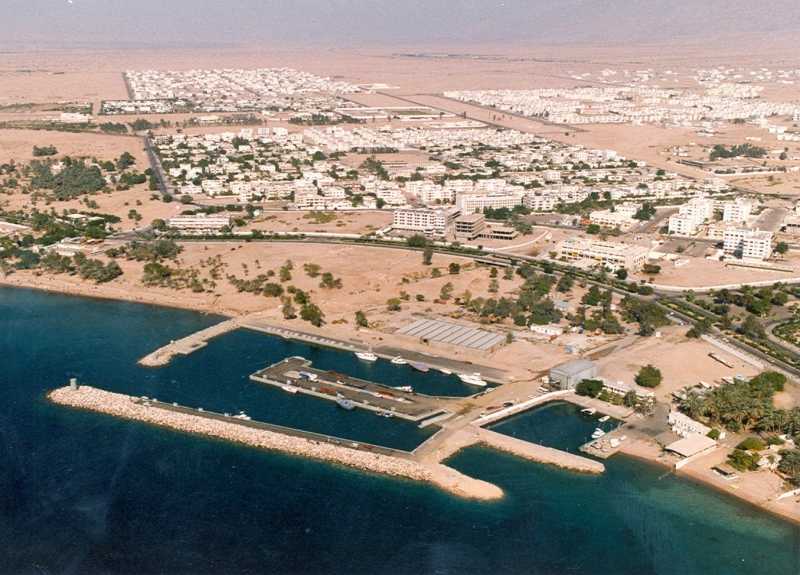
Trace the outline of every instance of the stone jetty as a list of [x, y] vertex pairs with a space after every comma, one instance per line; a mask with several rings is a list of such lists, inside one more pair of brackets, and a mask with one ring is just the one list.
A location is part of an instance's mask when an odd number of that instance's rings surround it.
[[194, 333], [182, 339], [173, 341], [149, 354], [140, 359], [138, 363], [143, 366], [148, 367], [161, 367], [167, 365], [177, 355], [188, 355], [206, 346], [209, 340], [213, 338], [234, 330], [241, 326], [238, 319], [231, 319], [219, 323]]
[[227, 421], [205, 416], [200, 412], [196, 414], [160, 408], [134, 397], [86, 386], [58, 388], [48, 394], [49, 400], [57, 404], [88, 410], [186, 432], [218, 438], [250, 446], [334, 463], [365, 471], [418, 481], [431, 483], [453, 494], [466, 498], [489, 500], [501, 498], [504, 492], [496, 485], [470, 477], [439, 463], [422, 463], [411, 458], [399, 457], [362, 450], [352, 447], [327, 443], [241, 424], [234, 419]]

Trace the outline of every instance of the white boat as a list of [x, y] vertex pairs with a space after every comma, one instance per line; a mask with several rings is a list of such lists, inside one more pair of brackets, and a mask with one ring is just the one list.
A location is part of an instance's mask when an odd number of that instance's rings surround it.
[[378, 360], [378, 356], [371, 352], [356, 352], [355, 354], [358, 359], [365, 361], [374, 362]]
[[594, 408], [586, 408], [581, 410], [581, 413], [590, 416], [595, 414], [596, 413], [596, 409]]
[[447, 375], [452, 375], [453, 372], [451, 370], [444, 368], [439, 368], [439, 371], [444, 374]]
[[610, 418], [610, 416], [606, 415], [602, 417], [597, 420], [602, 423], [603, 423], [609, 420]]
[[468, 384], [481, 387], [486, 387], [486, 382], [482, 380], [481, 374], [476, 372], [472, 374], [459, 374], [458, 376], [461, 381]]
[[281, 386], [283, 390], [287, 392], [292, 394], [296, 394], [298, 392], [298, 388], [294, 386], [287, 384]]
[[234, 417], [238, 419], [250, 421], [248, 420], [251, 420], [251, 417], [247, 415], [244, 411], [241, 411], [240, 413], [235, 416]]
[[591, 437], [594, 439], [597, 439], [603, 437], [606, 433], [605, 431], [599, 428], [596, 428]]
[[399, 365], [405, 365], [409, 362], [400, 356], [395, 356], [391, 361], [392, 364]]
[[392, 388], [399, 391], [408, 392], [410, 393], [414, 391], [413, 390], [412, 386], [408, 385], [404, 386], [399, 386]]

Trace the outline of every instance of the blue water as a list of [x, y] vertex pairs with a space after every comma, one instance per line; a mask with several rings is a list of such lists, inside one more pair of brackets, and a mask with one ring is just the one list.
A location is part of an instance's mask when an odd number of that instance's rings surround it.
[[[251, 415], [381, 441], [415, 444], [419, 429], [397, 427], [401, 422], [358, 412], [342, 413], [324, 402], [284, 395], [246, 381], [246, 375], [284, 353], [312, 356], [311, 349], [245, 332], [235, 332], [162, 370], [140, 369], [134, 362], [156, 346], [218, 321], [198, 314], [123, 303], [96, 301], [0, 288], [0, 556], [0, 573], [183, 573], [510, 574], [792, 574], [800, 572], [800, 530], [788, 524], [643, 463], [622, 458], [611, 459], [603, 476], [583, 476], [541, 466], [481, 448], [467, 449], [448, 462], [459, 470], [501, 485], [507, 496], [497, 503], [482, 503], [458, 499], [427, 485], [388, 478], [51, 405], [42, 396], [72, 375], [106, 388], [219, 409], [246, 409]], [[338, 368], [345, 372], [352, 359], [344, 353]]]
[[491, 426], [491, 430], [520, 439], [578, 454], [580, 446], [591, 440], [591, 435], [597, 427], [607, 432], [616, 428], [620, 423], [612, 418], [602, 423], [597, 420], [603, 416], [599, 413], [592, 416], [583, 414], [580, 407], [563, 401], [556, 401], [542, 405], [499, 422]]

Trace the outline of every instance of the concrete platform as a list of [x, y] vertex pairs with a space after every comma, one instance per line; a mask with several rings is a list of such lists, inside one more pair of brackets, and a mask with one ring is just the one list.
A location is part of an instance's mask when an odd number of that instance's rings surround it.
[[283, 389], [288, 393], [300, 393], [333, 401], [349, 400], [357, 408], [369, 410], [383, 415], [402, 418], [410, 421], [419, 422], [447, 412], [435, 398], [411, 392], [402, 391], [370, 381], [357, 378], [331, 371], [319, 370], [311, 367], [311, 362], [301, 357], [291, 357], [250, 375], [251, 380]]

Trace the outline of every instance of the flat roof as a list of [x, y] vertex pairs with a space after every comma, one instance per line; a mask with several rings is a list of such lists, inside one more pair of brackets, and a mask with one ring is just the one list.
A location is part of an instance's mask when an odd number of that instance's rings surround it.
[[688, 436], [672, 443], [666, 446], [665, 449], [678, 454], [684, 457], [689, 457], [707, 450], [717, 445], [716, 441], [706, 436], [698, 434], [689, 434]]
[[568, 375], [576, 375], [589, 369], [593, 369], [596, 364], [590, 360], [584, 359], [577, 359], [559, 365], [552, 368], [550, 372], [556, 372]]

